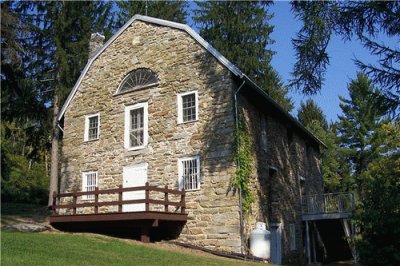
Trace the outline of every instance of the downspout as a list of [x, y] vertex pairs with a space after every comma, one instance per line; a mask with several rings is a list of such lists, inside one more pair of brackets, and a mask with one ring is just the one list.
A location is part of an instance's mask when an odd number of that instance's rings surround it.
[[[243, 189], [239, 188], [239, 202], [240, 212], [239, 210], [240, 216], [240, 228], [241, 248], [241, 254], [244, 254], [244, 234], [243, 215], [243, 209], [242, 194], [242, 190]], [[237, 95], [245, 83], [244, 79], [243, 82], [236, 91], [234, 95], [235, 116], [236, 136], [234, 137], [237, 137], [239, 126], [238, 110]], [[237, 141], [237, 152], [239, 153], [240, 146], [239, 139], [239, 138], [235, 141]], [[240, 163], [238, 159], [237, 164], [237, 166], [240, 170]]]

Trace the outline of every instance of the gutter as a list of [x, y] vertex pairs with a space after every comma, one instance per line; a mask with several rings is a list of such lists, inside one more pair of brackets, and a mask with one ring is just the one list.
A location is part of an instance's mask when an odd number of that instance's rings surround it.
[[[242, 190], [243, 189], [239, 188], [239, 203], [240, 211], [239, 209], [240, 217], [240, 228], [241, 248], [241, 254], [244, 254], [244, 228], [243, 223], [244, 225], [243, 218], [243, 209], [242, 194]], [[236, 138], [239, 128], [238, 109], [238, 107], [237, 96], [241, 89], [245, 83], [245, 82], [244, 78], [242, 83], [239, 87], [234, 94], [235, 117]], [[239, 152], [240, 142], [239, 144], [239, 139], [237, 139], [237, 152]], [[237, 161], [237, 166], [240, 170], [240, 163], [241, 162]]]

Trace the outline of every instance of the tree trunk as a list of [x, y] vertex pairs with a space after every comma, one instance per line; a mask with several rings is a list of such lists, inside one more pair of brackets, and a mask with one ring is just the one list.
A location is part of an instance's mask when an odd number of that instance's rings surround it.
[[53, 104], [52, 125], [53, 129], [52, 138], [51, 159], [50, 182], [50, 184], [48, 206], [51, 206], [53, 201], [52, 196], [53, 198], [53, 192], [57, 192], [58, 182], [58, 164], [59, 140], [59, 136], [60, 132], [59, 131], [57, 118], [59, 111], [59, 100], [57, 94], [55, 94], [53, 98]]

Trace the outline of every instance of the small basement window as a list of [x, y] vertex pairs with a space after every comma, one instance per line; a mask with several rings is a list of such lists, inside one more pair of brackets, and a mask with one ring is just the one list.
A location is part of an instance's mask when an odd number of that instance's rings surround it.
[[95, 140], [99, 139], [100, 127], [100, 116], [98, 113], [96, 114], [85, 116], [85, 124], [84, 137], [84, 141], [88, 141]]
[[184, 158], [178, 159], [178, 164], [179, 180], [178, 178], [179, 189], [182, 190], [182, 188], [189, 191], [192, 190], [196, 190], [200, 189], [200, 159], [197, 155], [196, 157]]
[[198, 92], [196, 91], [192, 91], [194, 92], [190, 92], [178, 94], [177, 98], [178, 106], [178, 123], [184, 123], [198, 120]]
[[[82, 191], [94, 191], [97, 186], [98, 180], [98, 175], [96, 171], [91, 171], [89, 172], [83, 172], [82, 177]], [[83, 195], [82, 198], [84, 200], [91, 200], [95, 198], [95, 195]]]
[[159, 84], [159, 81], [157, 76], [156, 73], [151, 70], [147, 68], [141, 68], [134, 70], [127, 74], [127, 75], [123, 80], [119, 88], [118, 89], [117, 94], [132, 91], [134, 91], [150, 87], [155, 86]]

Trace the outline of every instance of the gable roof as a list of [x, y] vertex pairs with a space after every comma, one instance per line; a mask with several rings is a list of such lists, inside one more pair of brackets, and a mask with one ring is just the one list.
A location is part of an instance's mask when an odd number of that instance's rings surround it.
[[253, 89], [263, 98], [275, 108], [304, 133], [319, 144], [325, 146], [323, 142], [322, 142], [309, 131], [275, 101], [248, 77], [237, 67], [221, 54], [190, 27], [188, 25], [142, 15], [135, 15], [116, 32], [88, 61], [62, 108], [57, 118], [59, 122], [64, 115], [69, 105], [76, 93], [84, 77], [93, 63], [103, 52], [106, 49], [135, 21], [141, 21], [159, 25], [177, 29], [185, 31], [218, 60], [222, 64], [238, 77], [244, 80], [250, 84], [249, 88]]

